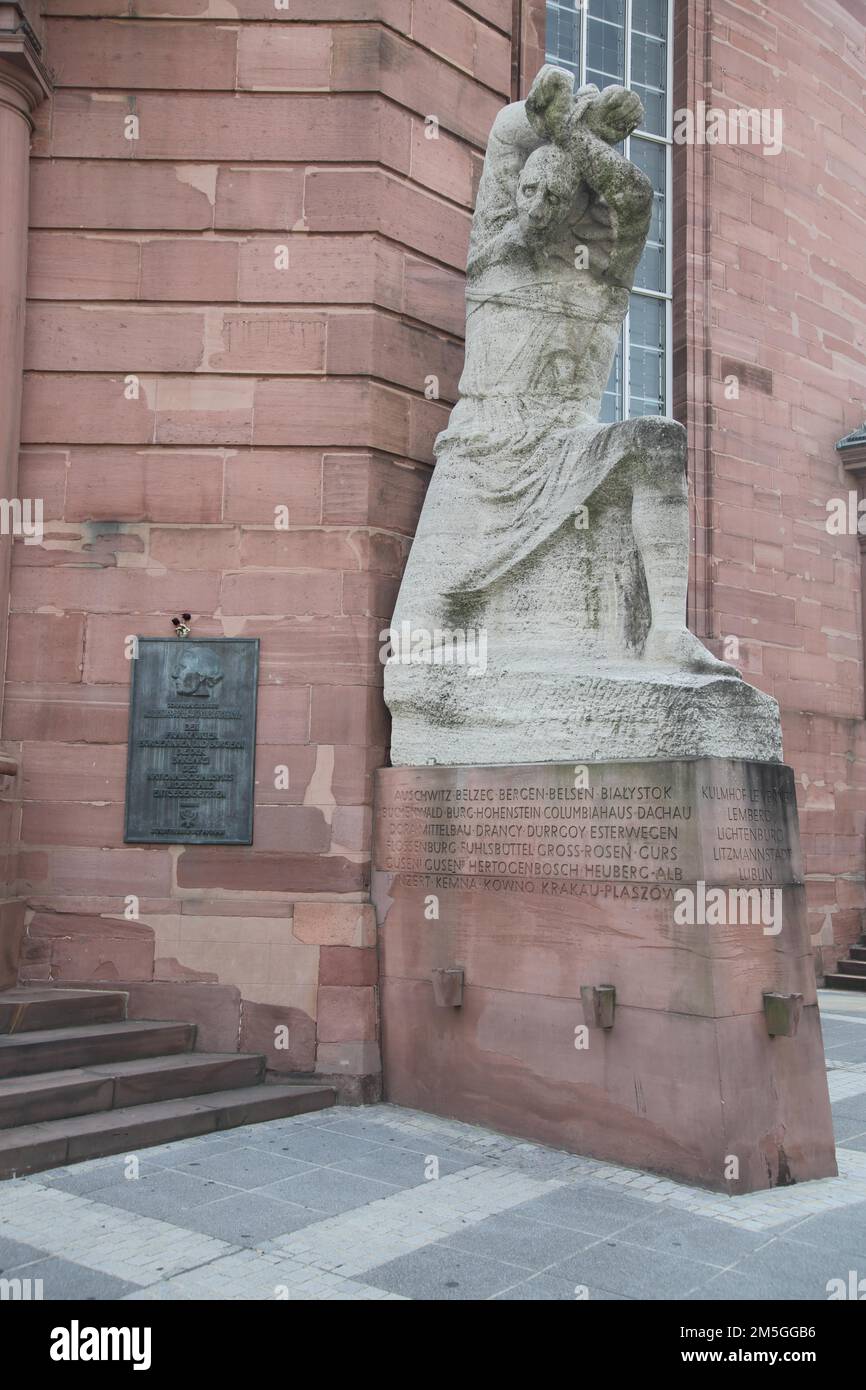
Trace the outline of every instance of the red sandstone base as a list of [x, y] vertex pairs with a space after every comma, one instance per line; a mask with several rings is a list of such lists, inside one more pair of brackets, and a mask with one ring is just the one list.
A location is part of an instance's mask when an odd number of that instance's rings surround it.
[[[578, 1153], [653, 1170], [733, 1194], [837, 1173], [805, 904], [792, 773], [780, 765], [697, 759], [685, 761], [474, 768], [390, 768], [378, 773], [374, 887], [381, 941], [383, 1061], [387, 1100], [486, 1125]], [[436, 1003], [432, 972], [463, 970], [460, 1004]], [[591, 992], [602, 985], [616, 989], [612, 1026]], [[779, 1018], [792, 1018], [793, 1036], [781, 1036]], [[766, 993], [784, 997], [769, 1008]]]
[[25, 910], [23, 899], [1, 899], [0, 904], [0, 990], [13, 988], [17, 984], [24, 931]]

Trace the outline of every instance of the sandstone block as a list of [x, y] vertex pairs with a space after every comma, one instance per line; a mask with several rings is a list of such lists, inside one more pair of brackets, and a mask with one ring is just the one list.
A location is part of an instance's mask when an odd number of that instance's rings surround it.
[[377, 1036], [376, 990], [368, 987], [320, 985], [318, 995], [318, 1013], [317, 1032], [320, 1043], [351, 1041], [374, 1041]]
[[375, 913], [370, 904], [329, 902], [297, 902], [294, 907], [292, 931], [298, 940], [326, 947], [374, 947], [376, 938]]

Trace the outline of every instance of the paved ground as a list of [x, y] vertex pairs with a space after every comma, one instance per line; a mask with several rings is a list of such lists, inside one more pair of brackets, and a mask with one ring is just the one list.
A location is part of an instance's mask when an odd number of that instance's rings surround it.
[[128, 1176], [129, 1159], [116, 1156], [0, 1184], [0, 1273], [4, 1279], [42, 1279], [45, 1299], [531, 1299], [766, 1299], [825, 1300], [830, 1279], [866, 1278], [866, 997], [824, 993], [821, 999], [841, 1177], [733, 1199], [392, 1106], [331, 1110], [141, 1151], [138, 1178]]

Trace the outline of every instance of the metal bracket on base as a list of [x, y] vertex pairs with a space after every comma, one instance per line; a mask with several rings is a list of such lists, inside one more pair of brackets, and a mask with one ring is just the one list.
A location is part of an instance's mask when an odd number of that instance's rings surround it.
[[614, 1025], [616, 991], [614, 985], [604, 984], [597, 986], [580, 986], [580, 992], [584, 1015], [584, 1021], [587, 1025], [610, 1030]]
[[770, 991], [763, 991], [763, 1006], [769, 1036], [792, 1037], [796, 1035], [800, 1019], [803, 1001], [803, 995], [799, 993], [789, 994], [782, 994]]
[[463, 1001], [464, 973], [463, 968], [434, 968], [432, 972], [432, 979], [434, 999], [437, 1006], [448, 1007], [460, 1007]]

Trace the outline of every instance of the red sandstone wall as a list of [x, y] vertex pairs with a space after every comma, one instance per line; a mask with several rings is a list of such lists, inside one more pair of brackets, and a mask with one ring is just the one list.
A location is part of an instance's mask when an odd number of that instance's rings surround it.
[[[866, 777], [862, 635], [857, 537], [828, 535], [826, 503], [853, 487], [834, 450], [835, 441], [862, 423], [866, 414], [866, 154], [863, 147], [863, 93], [866, 80], [866, 10], [834, 0], [712, 0], [711, 8], [689, 2], [681, 6], [680, 77], [690, 60], [698, 75], [691, 92], [718, 107], [780, 108], [784, 119], [784, 151], [769, 158], [756, 147], [718, 145], [706, 150], [705, 183], [693, 176], [677, 190], [684, 217], [692, 223], [691, 306], [705, 319], [712, 409], [708, 423], [709, 477], [697, 475], [698, 526], [710, 560], [706, 580], [713, 635], [740, 638], [745, 676], [778, 699], [784, 713], [785, 753], [798, 778], [813, 930], [826, 966], [862, 930]], [[722, 379], [732, 373], [741, 377], [740, 399], [726, 399]], [[708, 275], [709, 288], [701, 299], [701, 271]], [[692, 446], [700, 451], [703, 438], [696, 427]], [[699, 90], [703, 75], [710, 78], [711, 92]]]
[[[31, 111], [43, 98], [48, 87], [41, 56], [44, 28], [37, 0], [0, 0], [0, 178], [2, 182], [0, 220], [0, 494], [3, 510], [0, 532], [0, 674], [5, 669], [13, 539], [17, 525], [38, 526], [38, 504], [34, 498], [23, 498], [18, 483], [19, 428], [21, 412], [27, 257]], [[18, 826], [16, 789], [17, 759], [0, 745], [0, 989], [17, 983], [25, 918], [24, 902], [15, 896]], [[2, 711], [3, 690], [0, 684], [0, 715]]]
[[[146, 0], [130, 18], [124, 0], [47, 0], [48, 59], [58, 76], [55, 101], [40, 112], [34, 159], [22, 494], [46, 498], [46, 545], [16, 548], [4, 737], [22, 752], [20, 885], [30, 901], [29, 978], [131, 980], [138, 1010], [202, 1018], [204, 1045], [265, 1048], [274, 1067], [325, 1070], [370, 1077], [375, 1068], [375, 975], [368, 879], [370, 775], [387, 743], [375, 653], [426, 481], [431, 445], [452, 401], [460, 362], [462, 268], [484, 137], [511, 84], [511, 0], [291, 0], [291, 19], [268, 0], [243, 0], [230, 18], [208, 13], [207, 0]], [[826, 536], [825, 500], [848, 489], [832, 448], [863, 417], [862, 123], [863, 23], [836, 1], [678, 0], [678, 74], [695, 99], [783, 108], [786, 151], [774, 160], [748, 149], [693, 150], [677, 188], [678, 408], [690, 422], [697, 507], [695, 608], [698, 629], [741, 638], [747, 677], [779, 697], [786, 714], [786, 752], [798, 775], [814, 917], [828, 959], [859, 931], [863, 900], [863, 698], [856, 538]], [[167, 633], [171, 614], [191, 607], [197, 631], [262, 637], [257, 836], [252, 852], [124, 848], [120, 843], [128, 673], [123, 637]], [[754, 365], [772, 375], [731, 403], [721, 392], [722, 358]], [[538, 13], [523, 15], [523, 80], [540, 57]], [[292, 1049], [273, 1054], [273, 1026], [289, 1022]], [[290, 767], [290, 790], [273, 789], [273, 768]], [[289, 532], [270, 524], [277, 505], [289, 506]], [[124, 117], [139, 116], [139, 140], [124, 139]], [[441, 401], [424, 399], [428, 376], [439, 377]], [[276, 246], [289, 245], [289, 270], [274, 268]], [[140, 377], [138, 401], [123, 397], [128, 374]], [[438, 141], [424, 138], [428, 115], [441, 121]], [[138, 897], [139, 920], [123, 917], [127, 896]], [[714, 415], [706, 414], [708, 365]]]
[[[22, 488], [45, 499], [45, 545], [16, 546], [4, 735], [21, 749], [21, 885], [30, 903], [29, 979], [131, 981], [136, 1011], [203, 1020], [202, 1043], [267, 1051], [270, 1066], [369, 1079], [376, 1074], [376, 962], [369, 880], [371, 770], [383, 761], [388, 740], [377, 652], [427, 481], [433, 439], [446, 420], [461, 366], [462, 278], [473, 198], [486, 134], [511, 85], [511, 0], [291, 0], [290, 17], [271, 0], [241, 0], [231, 8], [203, 0], [144, 0], [130, 18], [126, 0], [47, 0], [47, 56], [58, 80], [53, 102], [41, 110], [34, 144]], [[169, 634], [171, 614], [191, 610], [196, 634], [259, 635], [262, 645], [255, 842], [251, 850], [122, 846], [122, 807], [129, 672], [125, 636]], [[274, 1025], [290, 1024], [290, 1051], [273, 1052]], [[274, 790], [274, 769], [289, 766], [289, 790]], [[274, 529], [277, 506], [289, 507], [289, 530]], [[124, 138], [126, 117], [139, 118], [138, 140]], [[439, 139], [424, 136], [428, 116], [439, 118]], [[279, 246], [288, 246], [288, 270], [274, 267]], [[127, 897], [137, 897], [138, 919], [124, 918]], [[123, 390], [130, 374], [138, 378], [137, 400]], [[441, 400], [424, 398], [435, 375]]]

